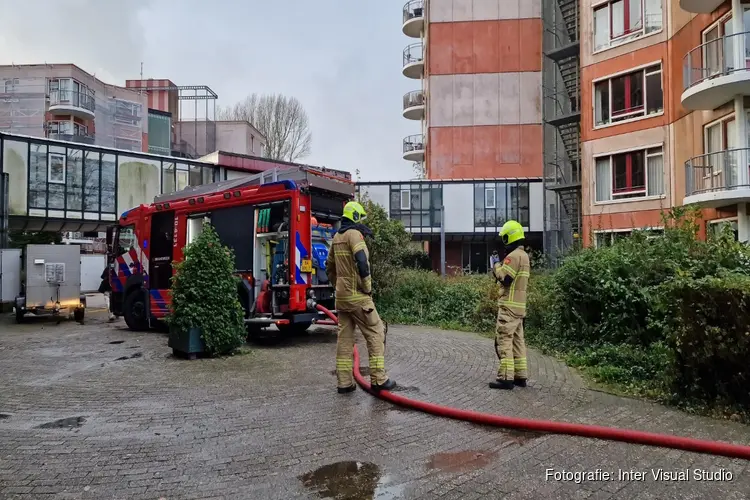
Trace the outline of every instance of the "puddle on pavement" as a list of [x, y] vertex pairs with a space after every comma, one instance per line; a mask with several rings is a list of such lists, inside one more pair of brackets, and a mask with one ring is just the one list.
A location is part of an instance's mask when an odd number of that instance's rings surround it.
[[368, 462], [347, 461], [326, 465], [298, 477], [305, 487], [317, 493], [323, 498], [329, 498], [339, 500], [387, 500], [399, 498], [404, 486], [396, 485], [389, 485], [390, 479], [388, 475], [382, 474], [378, 466]]
[[62, 428], [74, 428], [81, 427], [86, 420], [86, 418], [82, 416], [76, 417], [70, 417], [53, 421], [35, 427], [41, 429]]
[[108, 343], [110, 344], [121, 344], [125, 342], [124, 340], [115, 340], [117, 341], [112, 341]]
[[473, 450], [465, 450], [465, 451], [445, 453], [439, 453], [431, 456], [429, 462], [428, 467], [432, 469], [437, 469], [446, 472], [461, 472], [480, 469], [489, 464], [496, 455], [496, 452]]
[[419, 388], [415, 386], [402, 386], [398, 385], [390, 392], [394, 392], [415, 393], [419, 393], [421, 392]]
[[516, 444], [520, 446], [523, 446], [529, 442], [541, 437], [545, 434], [532, 431], [525, 431], [513, 429], [496, 429], [495, 432], [500, 435], [497, 439], [497, 443], [500, 445]]
[[0, 413], [0, 420], [8, 419], [12, 416], [9, 414]]

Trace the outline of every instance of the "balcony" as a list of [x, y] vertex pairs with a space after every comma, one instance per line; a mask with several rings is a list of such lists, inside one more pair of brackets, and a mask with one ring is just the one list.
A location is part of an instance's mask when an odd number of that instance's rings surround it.
[[743, 95], [750, 94], [750, 57], [747, 52], [750, 47], [750, 33], [745, 32], [715, 39], [705, 43], [693, 49], [685, 56], [683, 65], [684, 91], [681, 97], [683, 107], [691, 111], [700, 110], [713, 110], [732, 100], [735, 95]]
[[415, 79], [421, 79], [424, 73], [423, 43], [416, 43], [410, 45], [403, 50], [403, 67], [402, 72], [405, 77]]
[[49, 133], [48, 138], [52, 140], [65, 141], [69, 142], [86, 144], [93, 145], [95, 144], [95, 138], [93, 135], [85, 134], [75, 134], [53, 133]]
[[750, 183], [748, 179], [750, 175], [750, 149], [735, 149], [702, 155], [691, 159], [686, 162], [686, 193], [684, 204], [699, 204], [706, 207], [713, 208], [737, 203], [750, 201]]
[[425, 116], [425, 93], [421, 90], [409, 92], [403, 96], [403, 116], [408, 119], [413, 120], [422, 120]]
[[424, 25], [424, 0], [410, 0], [403, 8], [403, 20], [402, 31], [406, 36], [414, 38], [420, 38]]
[[415, 162], [424, 162], [425, 153], [424, 136], [420, 134], [406, 137], [403, 141], [403, 158], [408, 161]]
[[49, 96], [49, 111], [54, 114], [72, 115], [84, 119], [91, 119], [95, 117], [95, 100], [93, 96], [86, 93], [67, 90], [52, 90]]
[[679, 5], [682, 10], [692, 13], [699, 14], [706, 14], [711, 13], [721, 5], [725, 0], [679, 0]]

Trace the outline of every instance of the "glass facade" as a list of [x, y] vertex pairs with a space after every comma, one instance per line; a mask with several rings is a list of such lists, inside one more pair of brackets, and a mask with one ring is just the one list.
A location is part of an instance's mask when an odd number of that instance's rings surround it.
[[505, 182], [484, 182], [476, 183], [474, 187], [474, 227], [500, 227], [508, 220], [516, 220], [525, 227], [529, 227], [530, 221], [529, 209], [530, 201], [529, 189], [530, 183], [526, 181], [509, 181]]
[[160, 113], [149, 110], [148, 115], [148, 152], [154, 154], [167, 155], [171, 155], [172, 122], [170, 114]]
[[442, 186], [438, 183], [414, 183], [412, 184], [394, 184], [390, 186], [390, 211], [389, 218], [397, 220], [401, 220], [407, 229], [430, 228], [439, 228], [441, 224]]
[[9, 182], [9, 216], [24, 216], [93, 221], [115, 221], [121, 213], [138, 205], [152, 203], [155, 196], [184, 188], [219, 181], [219, 167], [193, 162], [176, 163], [174, 158], [128, 152], [78, 144], [65, 143], [0, 134], [0, 174], [7, 174]]

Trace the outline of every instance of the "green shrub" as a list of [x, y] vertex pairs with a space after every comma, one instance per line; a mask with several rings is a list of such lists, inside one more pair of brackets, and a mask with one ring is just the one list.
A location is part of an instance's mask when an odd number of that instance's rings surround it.
[[664, 283], [656, 306], [665, 318], [662, 322], [668, 334], [667, 341], [674, 354], [674, 359], [670, 370], [672, 395], [678, 398], [714, 402], [720, 405], [750, 408], [750, 392], [747, 385], [750, 378], [750, 322], [750, 277], [745, 274], [728, 273], [723, 276], [695, 278], [685, 277]]
[[186, 331], [192, 328], [199, 328], [209, 354], [228, 354], [244, 343], [246, 334], [244, 323], [244, 311], [238, 299], [238, 279], [234, 276], [235, 264], [233, 251], [223, 245], [213, 227], [208, 223], [204, 223], [202, 233], [185, 248], [183, 260], [174, 265], [176, 271], [171, 284], [171, 313], [167, 320], [171, 328]]

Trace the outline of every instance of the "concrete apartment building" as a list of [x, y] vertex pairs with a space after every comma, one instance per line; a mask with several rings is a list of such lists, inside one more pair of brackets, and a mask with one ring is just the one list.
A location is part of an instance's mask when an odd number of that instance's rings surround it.
[[415, 82], [415, 89], [403, 97], [403, 116], [418, 123], [415, 133], [403, 139], [403, 157], [421, 171], [423, 179], [406, 183], [359, 183], [362, 188], [386, 207], [391, 217], [401, 219], [417, 240], [425, 242], [437, 269], [440, 263], [440, 207], [445, 206], [446, 264], [450, 270], [467, 269], [485, 273], [491, 251], [498, 245], [497, 232], [506, 220], [516, 218], [526, 227], [530, 241], [535, 248], [542, 250], [543, 219], [542, 158], [542, 37], [541, 0], [411, 0], [403, 6], [402, 33], [415, 40], [404, 49], [402, 74]]
[[658, 231], [662, 226], [662, 214], [665, 209], [685, 204], [702, 206], [705, 222], [702, 233], [717, 229], [722, 222], [733, 225], [739, 241], [750, 241], [750, 225], [746, 203], [750, 201], [748, 115], [750, 88], [749, 42], [747, 34], [750, 30], [750, 6], [738, 0], [613, 0], [607, 1], [583, 1], [581, 13], [581, 135], [583, 237], [585, 243], [604, 244], [635, 229], [649, 227]]
[[207, 86], [179, 86], [167, 79], [126, 80], [125, 87], [108, 84], [73, 64], [0, 65], [0, 132], [53, 139], [132, 151], [137, 151], [188, 158], [197, 158], [219, 150], [254, 156], [263, 156], [266, 139], [248, 122], [214, 121], [217, 94]]
[[148, 151], [148, 140], [147, 95], [114, 85], [106, 84], [73, 64], [50, 65], [46, 64], [0, 66], [0, 131], [16, 134], [77, 142], [134, 151]]

